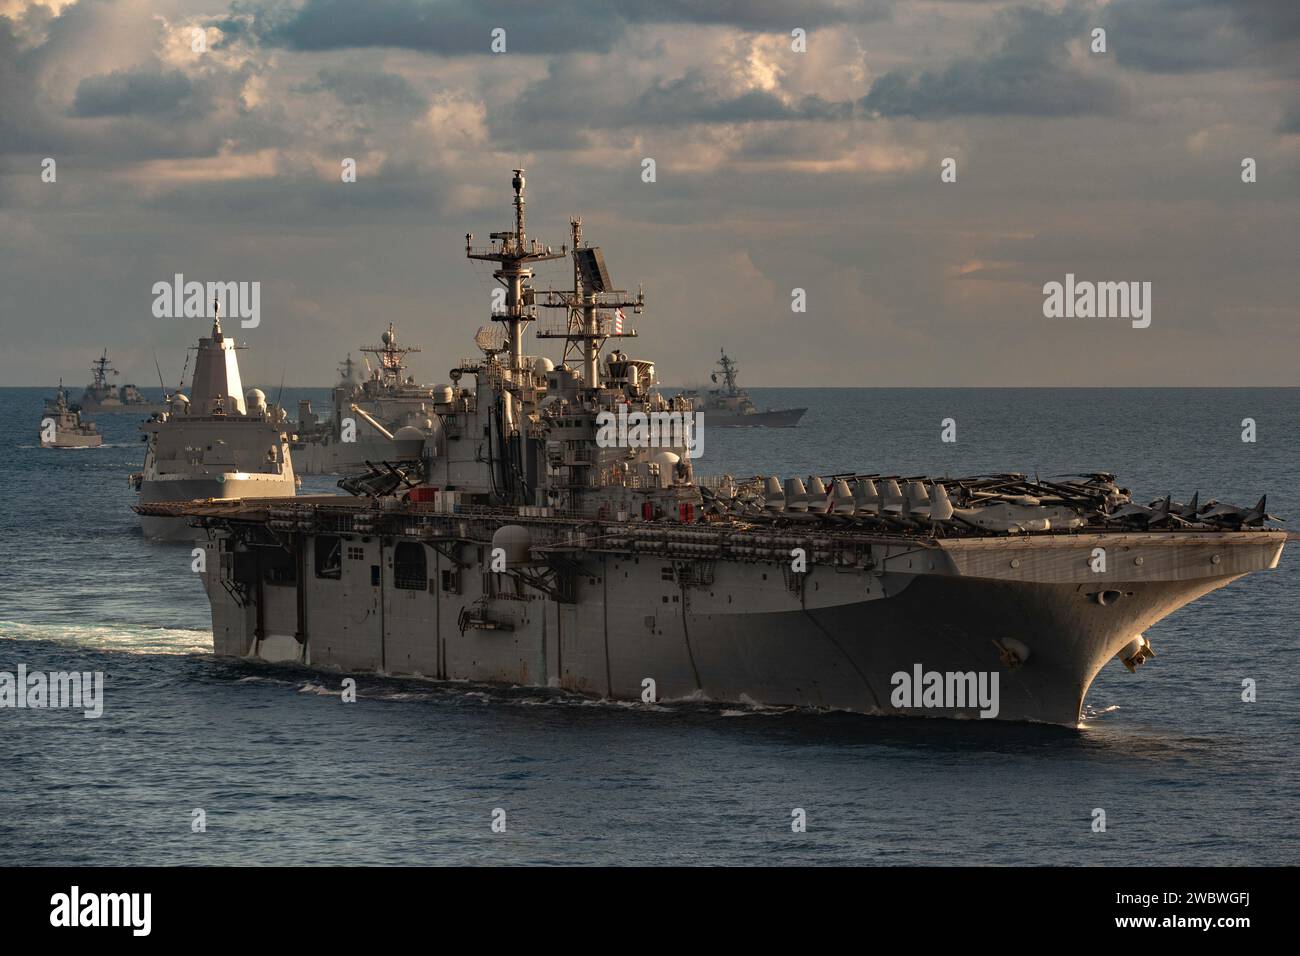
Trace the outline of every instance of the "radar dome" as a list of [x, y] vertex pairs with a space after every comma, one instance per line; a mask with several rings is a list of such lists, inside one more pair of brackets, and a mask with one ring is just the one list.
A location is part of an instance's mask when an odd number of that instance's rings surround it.
[[536, 374], [543, 377], [548, 373], [554, 370], [555, 367], [553, 361], [548, 358], [543, 356], [538, 358], [534, 364], [534, 370]]
[[256, 387], [247, 391], [245, 397], [247, 407], [251, 410], [264, 410], [266, 406], [266, 397], [264, 392]]
[[380, 338], [385, 346], [395, 346], [396, 340], [395, 334], [391, 329], [384, 332]]
[[394, 453], [399, 458], [410, 460], [421, 458], [425, 439], [425, 434], [419, 428], [412, 425], [406, 425], [398, 429], [394, 434]]
[[674, 474], [674, 470], [680, 461], [680, 456], [670, 451], [665, 450], [655, 454], [650, 458], [651, 463], [657, 464], [659, 468], [659, 479], [660, 487], [665, 489], [671, 487]]
[[492, 538], [492, 551], [494, 552], [499, 548], [504, 551], [506, 564], [508, 568], [528, 563], [530, 554], [531, 536], [527, 528], [519, 525], [505, 525], [495, 531]]

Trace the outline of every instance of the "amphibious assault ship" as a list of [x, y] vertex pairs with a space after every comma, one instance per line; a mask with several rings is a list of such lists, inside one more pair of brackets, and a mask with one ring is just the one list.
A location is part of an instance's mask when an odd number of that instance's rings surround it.
[[807, 408], [771, 409], [759, 410], [745, 389], [738, 385], [738, 365], [722, 349], [718, 363], [711, 375], [711, 381], [720, 387], [701, 390], [689, 390], [682, 393], [706, 413], [705, 425], [709, 427], [794, 427], [806, 412]]
[[[142, 516], [190, 521], [207, 531], [205, 589], [211, 602], [215, 652], [343, 670], [564, 688], [605, 699], [686, 699], [839, 709], [871, 714], [976, 717], [1079, 725], [1085, 693], [1100, 668], [1113, 659], [1134, 670], [1152, 653], [1144, 630], [1209, 591], [1277, 564], [1287, 535], [1269, 527], [1263, 499], [1252, 509], [1211, 502], [1139, 504], [1106, 473], [1047, 481], [1010, 474], [955, 479], [861, 474], [696, 479], [690, 430], [655, 442], [645, 420], [664, 424], [694, 415], [689, 400], [658, 395], [654, 363], [601, 349], [610, 338], [634, 336], [617, 314], [645, 303], [613, 287], [600, 250], [581, 243], [581, 220], [572, 220], [573, 247], [555, 250], [525, 236], [524, 174], [514, 171], [514, 228], [493, 234], [486, 249], [465, 238], [468, 258], [491, 262], [506, 292], [504, 309], [490, 318], [505, 328], [503, 345], [491, 334], [477, 336], [482, 354], [453, 368], [451, 391], [436, 400], [437, 433], [342, 484], [354, 495], [262, 500], [141, 503]], [[540, 330], [539, 338], [561, 338], [573, 364], [524, 355], [523, 330], [548, 305], [566, 317]], [[531, 283], [534, 265], [572, 255], [573, 290], [540, 292]], [[986, 681], [997, 690], [995, 706], [982, 708], [973, 698]], [[899, 674], [926, 682], [926, 693], [900, 694]]]
[[[190, 397], [178, 391], [168, 399], [166, 411], [155, 414], [140, 427], [148, 443], [142, 471], [131, 476], [132, 487], [138, 491], [141, 504], [199, 499], [284, 498], [297, 493], [283, 409], [268, 404], [261, 389], [243, 390], [234, 338], [224, 336], [215, 306], [211, 337], [199, 338]], [[190, 540], [200, 533], [183, 518], [152, 515], [138, 509], [145, 537], [157, 540]]]
[[101, 447], [103, 439], [95, 424], [82, 421], [79, 405], [69, 403], [61, 379], [54, 399], [46, 399], [40, 431], [40, 447], [57, 449]]
[[368, 378], [358, 382], [351, 355], [339, 366], [340, 381], [332, 391], [332, 416], [323, 422], [306, 399], [299, 402], [298, 425], [291, 444], [296, 466], [300, 474], [347, 474], [367, 471], [368, 462], [393, 458], [396, 442], [413, 436], [411, 429], [419, 430], [421, 440], [434, 431], [433, 407], [437, 398], [447, 390], [447, 386], [418, 385], [406, 372], [405, 355], [421, 350], [417, 347], [399, 345], [394, 325], [390, 322], [378, 346], [364, 346], [361, 351], [375, 355], [375, 367], [367, 362]]

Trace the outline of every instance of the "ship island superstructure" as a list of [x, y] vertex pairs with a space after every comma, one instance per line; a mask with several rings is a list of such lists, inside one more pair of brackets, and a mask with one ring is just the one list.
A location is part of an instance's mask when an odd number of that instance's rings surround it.
[[[268, 402], [260, 389], [243, 390], [234, 337], [224, 335], [215, 305], [211, 334], [198, 340], [190, 396], [178, 391], [168, 398], [166, 411], [157, 413], [140, 426], [148, 443], [142, 470], [130, 477], [141, 504], [202, 499], [275, 498], [292, 497], [297, 492], [284, 410]], [[197, 531], [186, 520], [141, 513], [142, 530], [148, 539], [177, 541], [194, 539]]]
[[434, 402], [447, 386], [420, 385], [407, 373], [406, 356], [421, 349], [399, 344], [394, 324], [390, 322], [377, 345], [362, 346], [361, 352], [375, 357], [373, 366], [366, 360], [368, 375], [360, 379], [350, 353], [338, 368], [340, 379], [331, 392], [331, 416], [325, 420], [315, 413], [309, 400], [299, 400], [298, 420], [292, 443], [295, 464], [300, 474], [348, 474], [367, 471], [368, 463], [393, 458], [399, 432], [405, 441], [413, 437], [412, 428], [428, 437], [435, 429]]
[[[523, 170], [514, 171], [515, 224], [482, 247], [466, 236], [467, 256], [494, 264], [505, 302], [475, 338], [481, 356], [462, 360], [433, 404], [435, 431], [396, 442], [398, 455], [340, 483], [352, 496], [139, 504], [141, 515], [189, 522], [206, 531], [205, 589], [212, 605], [214, 652], [347, 671], [555, 687], [614, 700], [696, 700], [835, 709], [871, 714], [978, 717], [1079, 725], [1089, 684], [1109, 660], [1134, 670], [1153, 653], [1144, 631], [1191, 600], [1278, 561], [1287, 535], [1269, 527], [1264, 499], [1251, 509], [1210, 501], [1138, 503], [1106, 473], [1046, 481], [1013, 474], [950, 478], [869, 473], [697, 478], [690, 443], [609, 441], [611, 420], [694, 414], [690, 399], [658, 395], [654, 364], [615, 349], [600, 357], [610, 338], [634, 338], [623, 309], [641, 313], [646, 298], [614, 288], [600, 250], [581, 242], [581, 220], [571, 221], [574, 245], [556, 250], [526, 236]], [[1000, 696], [992, 714], [970, 699], [898, 697], [898, 673], [996, 676]], [[537, 337], [564, 341], [563, 361], [524, 355], [524, 331], [544, 306], [561, 313]], [[534, 266], [567, 256], [574, 261], [573, 289], [538, 291], [532, 283]]]

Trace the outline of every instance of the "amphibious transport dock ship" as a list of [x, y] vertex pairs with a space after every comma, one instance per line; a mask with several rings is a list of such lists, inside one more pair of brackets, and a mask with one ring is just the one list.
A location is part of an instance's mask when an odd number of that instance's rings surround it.
[[[554, 687], [616, 699], [693, 699], [841, 709], [866, 713], [1029, 720], [1077, 726], [1087, 688], [1101, 667], [1114, 658], [1133, 670], [1152, 653], [1143, 631], [1204, 593], [1277, 564], [1287, 535], [1268, 528], [1263, 499], [1254, 508], [1166, 499], [1144, 507], [1105, 473], [1047, 482], [1010, 474], [961, 479], [855, 474], [696, 480], [689, 432], [654, 445], [629, 431], [610, 441], [610, 421], [694, 414], [689, 401], [656, 393], [654, 363], [617, 352], [599, 360], [608, 338], [632, 336], [615, 311], [645, 303], [613, 287], [599, 250], [581, 244], [581, 221], [573, 220], [573, 290], [540, 292], [532, 287], [532, 265], [571, 254], [525, 238], [523, 171], [515, 171], [515, 225], [481, 249], [467, 236], [467, 256], [496, 263], [495, 277], [506, 287], [504, 348], [480, 335], [481, 356], [452, 369], [452, 391], [434, 406], [442, 428], [363, 476], [340, 482], [354, 497], [141, 503], [142, 515], [188, 520], [207, 531], [205, 585], [212, 607], [215, 652], [345, 670]], [[523, 355], [523, 331], [541, 306], [562, 309], [565, 318], [538, 335], [563, 339], [573, 365]], [[971, 695], [898, 696], [894, 676], [925, 672], [970, 677]], [[997, 707], [983, 709], [971, 698], [977, 674], [997, 681]]]
[[[199, 339], [190, 397], [178, 392], [169, 399], [167, 409], [140, 426], [148, 443], [142, 471], [131, 476], [131, 486], [138, 491], [140, 503], [251, 496], [262, 498], [294, 496], [296, 487], [283, 409], [267, 403], [261, 389], [243, 391], [234, 338], [223, 335], [219, 315], [214, 318], [210, 337]], [[158, 540], [190, 540], [200, 533], [185, 520], [140, 512], [144, 536]]]

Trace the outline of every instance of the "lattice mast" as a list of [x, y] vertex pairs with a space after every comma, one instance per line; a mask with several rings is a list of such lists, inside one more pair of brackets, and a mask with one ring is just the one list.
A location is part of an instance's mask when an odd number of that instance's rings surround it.
[[[472, 244], [473, 234], [466, 234], [466, 258], [498, 263], [493, 276], [506, 290], [504, 311], [492, 311], [491, 320], [505, 323], [508, 331], [508, 361], [512, 380], [518, 380], [524, 367], [523, 334], [528, 322], [536, 320], [535, 294], [531, 286], [532, 264], [562, 258], [568, 254], [566, 246], [557, 252], [535, 240], [528, 240], [525, 231], [524, 169], [515, 169], [512, 184], [515, 194], [515, 227], [514, 231], [494, 232], [490, 234], [491, 245], [487, 248], [475, 249]], [[514, 395], [507, 390], [505, 397], [508, 421], [515, 427], [517, 422]]]
[[108, 378], [110, 374], [115, 376], [120, 373], [111, 365], [105, 348], [102, 355], [99, 359], [94, 360], [92, 364], [93, 388], [102, 389], [108, 387]]
[[[387, 386], [395, 386], [403, 383], [406, 366], [404, 359], [407, 354], [421, 351], [419, 347], [398, 345], [394, 325], [390, 322], [387, 329], [381, 336], [381, 346], [362, 346], [361, 351], [375, 356], [379, 365], [380, 381]], [[349, 354], [346, 364], [338, 370], [344, 375], [346, 381], [351, 379], [353, 363]]]
[[[723, 382], [728, 395], [735, 396], [739, 391], [737, 383], [738, 375], [738, 364], [727, 356], [723, 347], [717, 366], [723, 377]], [[717, 382], [717, 373], [714, 373], [714, 381]]]
[[542, 308], [565, 308], [568, 314], [567, 331], [562, 333], [545, 331], [538, 332], [538, 338], [562, 338], [566, 340], [564, 356], [566, 365], [571, 354], [581, 355], [584, 381], [588, 388], [599, 388], [599, 355], [605, 341], [611, 338], [636, 337], [636, 331], [623, 323], [617, 311], [630, 306], [637, 315], [644, 310], [644, 291], [639, 289], [634, 299], [625, 290], [613, 289], [600, 247], [582, 246], [582, 219], [575, 216], [571, 221], [574, 267], [574, 287], [572, 291], [548, 290]]

